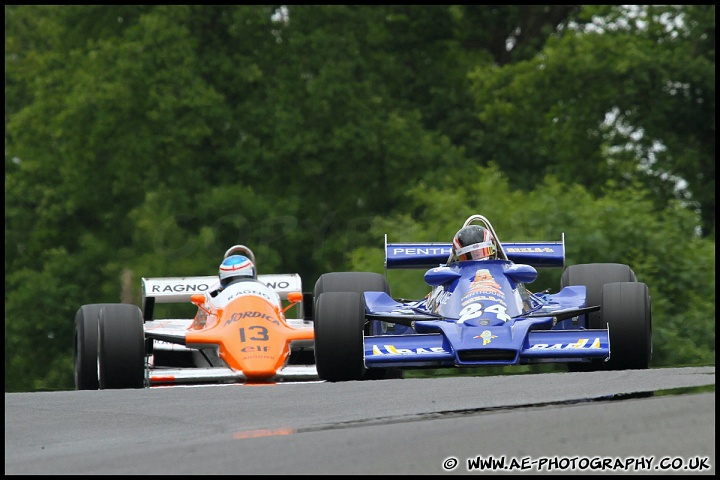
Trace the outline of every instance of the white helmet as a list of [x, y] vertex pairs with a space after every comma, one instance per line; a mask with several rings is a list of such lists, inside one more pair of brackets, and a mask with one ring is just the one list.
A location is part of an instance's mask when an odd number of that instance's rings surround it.
[[248, 258], [242, 255], [231, 255], [223, 260], [219, 268], [219, 274], [220, 284], [224, 287], [236, 279], [245, 278], [256, 279], [256, 270], [252, 261]]

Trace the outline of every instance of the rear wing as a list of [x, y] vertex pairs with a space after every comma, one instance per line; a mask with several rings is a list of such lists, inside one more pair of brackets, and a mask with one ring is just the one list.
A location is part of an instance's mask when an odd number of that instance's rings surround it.
[[[442, 264], [446, 264], [450, 256], [452, 247], [452, 243], [388, 243], [386, 234], [385, 239], [385, 269], [426, 269], [436, 267]], [[564, 233], [560, 241], [548, 242], [518, 242], [500, 243], [508, 259], [515, 263], [531, 265], [536, 268], [564, 267], [565, 256]]]
[[[142, 278], [142, 299], [144, 316], [145, 320], [151, 320], [155, 303], [177, 303], [190, 302], [191, 296], [197, 294], [203, 294], [219, 288], [218, 276], [171, 277]], [[266, 274], [257, 276], [257, 279], [278, 293], [282, 300], [287, 300], [289, 292], [302, 292], [302, 284], [301, 277], [297, 274]]]

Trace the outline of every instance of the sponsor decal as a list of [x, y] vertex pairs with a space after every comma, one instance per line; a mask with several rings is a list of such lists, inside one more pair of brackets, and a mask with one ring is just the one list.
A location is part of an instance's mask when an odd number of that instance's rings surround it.
[[541, 247], [509, 247], [505, 249], [507, 253], [554, 253], [554, 248], [545, 247], [539, 248]]
[[261, 319], [266, 320], [277, 325], [279, 325], [280, 322], [274, 317], [261, 312], [255, 311], [247, 311], [243, 312], [233, 313], [231, 317], [226, 321], [224, 325], [226, 326], [246, 318], [257, 319]]
[[270, 348], [269, 346], [265, 346], [258, 345], [254, 346], [247, 346], [242, 348], [241, 350], [243, 353], [254, 352], [267, 352], [271, 349]]
[[178, 283], [176, 284], [152, 285], [151, 292], [155, 294], [162, 293], [195, 293], [204, 292], [209, 289], [209, 284], [188, 284]]
[[227, 302], [235, 298], [246, 295], [255, 295], [260, 296], [266, 299], [271, 301], [272, 297], [265, 292], [260, 289], [250, 288], [251, 289], [246, 289], [235, 291], [227, 296]]
[[282, 290], [290, 288], [290, 283], [286, 281], [281, 281], [277, 282], [264, 282], [267, 286], [275, 290], [279, 290], [278, 289]]
[[433, 255], [449, 255], [451, 251], [451, 247], [415, 247], [407, 248], [394, 247], [392, 250], [392, 255], [403, 255], [401, 254], [410, 255], [422, 256]]
[[486, 345], [490, 343], [492, 339], [497, 338], [497, 336], [493, 335], [490, 331], [486, 330], [479, 335], [472, 338], [482, 338], [483, 342], [483, 345]]
[[532, 346], [529, 350], [562, 350], [585, 349], [600, 349], [601, 347], [599, 338], [595, 338], [591, 345], [587, 345], [590, 339], [584, 338], [580, 338], [577, 342], [564, 344], [563, 343], [553, 344], [536, 344]]
[[465, 297], [473, 294], [474, 293], [482, 293], [504, 297], [505, 295], [499, 283], [497, 283], [488, 269], [479, 269], [471, 283], [468, 292], [463, 296]]
[[479, 294], [474, 294], [470, 295], [465, 295], [460, 303], [464, 307], [472, 303], [480, 301], [486, 301], [500, 304], [504, 306], [507, 306], [506, 302], [503, 299], [496, 297]]
[[440, 353], [449, 353], [441, 347], [422, 348], [401, 348], [399, 349], [392, 345], [383, 345], [384, 352], [377, 345], [373, 345], [372, 354], [373, 356], [380, 355], [416, 355]]

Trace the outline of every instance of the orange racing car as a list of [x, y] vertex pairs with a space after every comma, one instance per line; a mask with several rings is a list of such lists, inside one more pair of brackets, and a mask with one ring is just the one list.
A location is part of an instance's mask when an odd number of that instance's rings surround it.
[[[143, 278], [143, 308], [130, 304], [90, 304], [81, 306], [76, 315], [74, 343], [75, 371], [75, 387], [79, 390], [137, 388], [179, 384], [273, 382], [292, 380], [310, 380], [318, 378], [314, 362], [314, 333], [312, 319], [312, 294], [303, 293], [301, 278], [296, 274], [255, 275], [248, 281], [235, 281], [222, 288], [216, 276]], [[194, 318], [153, 318], [156, 304], [190, 302], [198, 308]], [[235, 245], [226, 251], [224, 259], [240, 254], [251, 260], [254, 268], [256, 258], [250, 249], [242, 245]], [[295, 319], [285, 315], [289, 311], [295, 312]]]

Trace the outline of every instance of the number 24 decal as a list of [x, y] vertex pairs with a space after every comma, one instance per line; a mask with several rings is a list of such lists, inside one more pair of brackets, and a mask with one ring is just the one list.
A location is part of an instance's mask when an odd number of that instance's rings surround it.
[[496, 304], [491, 305], [484, 309], [482, 303], [474, 303], [463, 308], [459, 315], [458, 323], [463, 323], [468, 320], [479, 317], [486, 313], [496, 314], [497, 318], [505, 322], [509, 321], [511, 318], [506, 312], [506, 307]]

